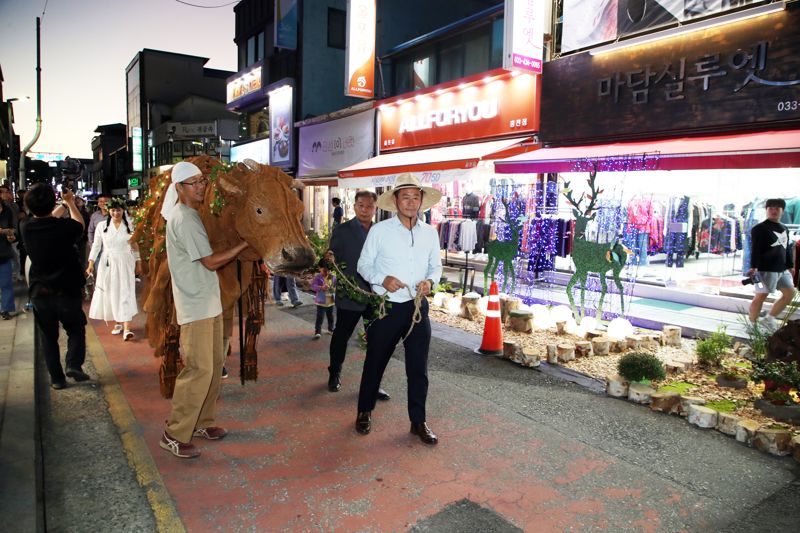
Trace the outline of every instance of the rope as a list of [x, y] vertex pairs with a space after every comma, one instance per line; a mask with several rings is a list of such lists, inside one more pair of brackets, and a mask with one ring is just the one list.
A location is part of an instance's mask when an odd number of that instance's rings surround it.
[[[337, 282], [340, 281], [351, 290], [365, 296], [371, 301], [378, 299], [379, 303], [375, 304], [376, 310], [375, 319], [379, 320], [384, 318], [387, 314], [386, 305], [388, 298], [387, 294], [380, 295], [372, 291], [368, 291], [363, 289], [341, 270], [334, 258], [331, 262], [337, 275]], [[413, 295], [410, 287], [406, 286], [409, 297], [413, 298], [414, 302], [414, 310], [410, 327], [401, 340], [405, 340], [411, 333], [415, 325], [420, 323], [422, 319], [421, 310], [421, 305], [422, 301], [425, 297], [421, 292], [417, 292], [416, 296]]]

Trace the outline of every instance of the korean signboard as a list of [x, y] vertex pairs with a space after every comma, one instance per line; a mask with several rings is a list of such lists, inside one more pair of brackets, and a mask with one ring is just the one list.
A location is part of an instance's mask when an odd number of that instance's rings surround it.
[[539, 77], [532, 75], [514, 75], [504, 70], [495, 70], [483, 76], [447, 89], [431, 89], [404, 100], [383, 103], [380, 107], [380, 152], [405, 148], [445, 144], [449, 143], [536, 132], [539, 127]]
[[800, 9], [793, 9], [744, 21], [698, 31], [643, 47], [635, 47], [597, 56], [584, 52], [544, 64], [542, 99], [542, 130], [539, 137], [546, 143], [559, 144], [580, 141], [654, 137], [672, 132], [680, 133], [701, 129], [706, 132], [763, 128], [773, 124], [800, 123], [800, 16]]
[[374, 98], [374, 82], [376, 11], [376, 0], [348, 0], [347, 18], [345, 95], [362, 98]]
[[338, 170], [372, 157], [374, 148], [374, 120], [375, 110], [370, 110], [339, 119], [300, 128], [298, 177], [309, 177], [335, 176]]
[[241, 106], [250, 103], [256, 97], [264, 95], [262, 89], [264, 85], [263, 77], [264, 71], [263, 67], [259, 62], [248, 69], [228, 78], [226, 85], [226, 102], [228, 109], [237, 109]]
[[294, 110], [293, 105], [294, 91], [293, 80], [286, 78], [267, 87], [269, 99], [270, 145], [270, 165], [285, 168], [293, 166], [293, 124]]
[[510, 70], [516, 70], [538, 74], [542, 73], [543, 51], [543, 42], [545, 11], [545, 0], [505, 0], [504, 17], [504, 55], [503, 68]]
[[297, 37], [298, 11], [297, 0], [275, 0], [275, 12], [274, 39], [275, 47], [294, 50], [297, 48]]

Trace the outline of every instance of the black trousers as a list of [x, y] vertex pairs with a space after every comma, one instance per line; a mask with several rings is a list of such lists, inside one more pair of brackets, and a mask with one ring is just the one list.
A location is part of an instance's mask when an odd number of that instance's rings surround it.
[[366, 319], [372, 316], [372, 310], [368, 308], [363, 311], [356, 311], [343, 309], [337, 307], [336, 314], [336, 326], [330, 343], [329, 354], [330, 363], [329, 371], [333, 373], [340, 372], [346, 356], [346, 351], [348, 342], [359, 322], [362, 318]]
[[[402, 303], [392, 303], [384, 319], [372, 321], [367, 331], [367, 351], [362, 374], [358, 403], [358, 412], [371, 411], [375, 408], [378, 390], [386, 367], [397, 344], [408, 331], [411, 325], [414, 311], [414, 300]], [[426, 402], [428, 386], [427, 365], [431, 334], [431, 328], [428, 316], [428, 305], [426, 300], [422, 300], [421, 309], [421, 322], [415, 325], [408, 337], [403, 340], [405, 351], [405, 365], [408, 388], [408, 414], [412, 423], [421, 423], [426, 421]]]
[[328, 329], [330, 331], [334, 331], [334, 321], [333, 306], [326, 307], [317, 305], [316, 313], [315, 328], [315, 333], [320, 334], [323, 321], [323, 317], [327, 317]]
[[63, 325], [68, 340], [65, 360], [67, 368], [80, 369], [85, 361], [86, 350], [85, 329], [87, 321], [82, 306], [82, 296], [70, 296], [57, 295], [45, 297], [32, 297], [35, 325], [39, 330], [47, 369], [53, 382], [60, 382], [65, 380], [65, 375], [61, 363], [58, 343], [59, 333], [59, 322]]

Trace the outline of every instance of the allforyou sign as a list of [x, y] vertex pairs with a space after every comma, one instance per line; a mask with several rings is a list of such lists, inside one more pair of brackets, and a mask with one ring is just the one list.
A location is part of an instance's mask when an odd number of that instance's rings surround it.
[[504, 58], [503, 67], [509, 70], [516, 70], [538, 74], [542, 73], [544, 21], [545, 17], [545, 0], [505, 0], [504, 37]]
[[354, 97], [370, 99], [374, 97], [374, 83], [376, 12], [376, 0], [348, 0], [347, 14], [345, 95]]
[[497, 69], [471, 81], [465, 80], [456, 86], [448, 88], [434, 88], [416, 94], [409, 98], [383, 103], [380, 107], [380, 152], [416, 147], [444, 144], [534, 132], [539, 130], [539, 100], [540, 88], [537, 76], [524, 74], [516, 75]]

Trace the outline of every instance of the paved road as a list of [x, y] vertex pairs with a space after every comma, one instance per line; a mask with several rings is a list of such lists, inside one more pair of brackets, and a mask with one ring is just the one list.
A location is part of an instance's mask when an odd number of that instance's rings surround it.
[[151, 352], [143, 341], [122, 346], [103, 331], [90, 335], [91, 361], [86, 369], [99, 380], [57, 391], [39, 388], [47, 531], [131, 531], [180, 530], [182, 521], [190, 531], [497, 531], [796, 531], [800, 520], [800, 478], [795, 461], [766, 456], [716, 432], [696, 429], [680, 418], [663, 415], [503, 361], [474, 355], [475, 337], [443, 328], [431, 345], [429, 422], [443, 440], [437, 448], [427, 448], [407, 436], [402, 348], [389, 366], [385, 382], [394, 399], [376, 409], [374, 433], [360, 438], [352, 429], [361, 353], [353, 346], [345, 367], [343, 391], [333, 396], [324, 390], [327, 343], [311, 341], [313, 306], [294, 309], [267, 308], [268, 333], [263, 337], [260, 381], [242, 388], [232, 380], [224, 386], [222, 411], [233, 437], [214, 447], [203, 443], [204, 456], [197, 461], [177, 461], [155, 445], [167, 405], [156, 398]]

